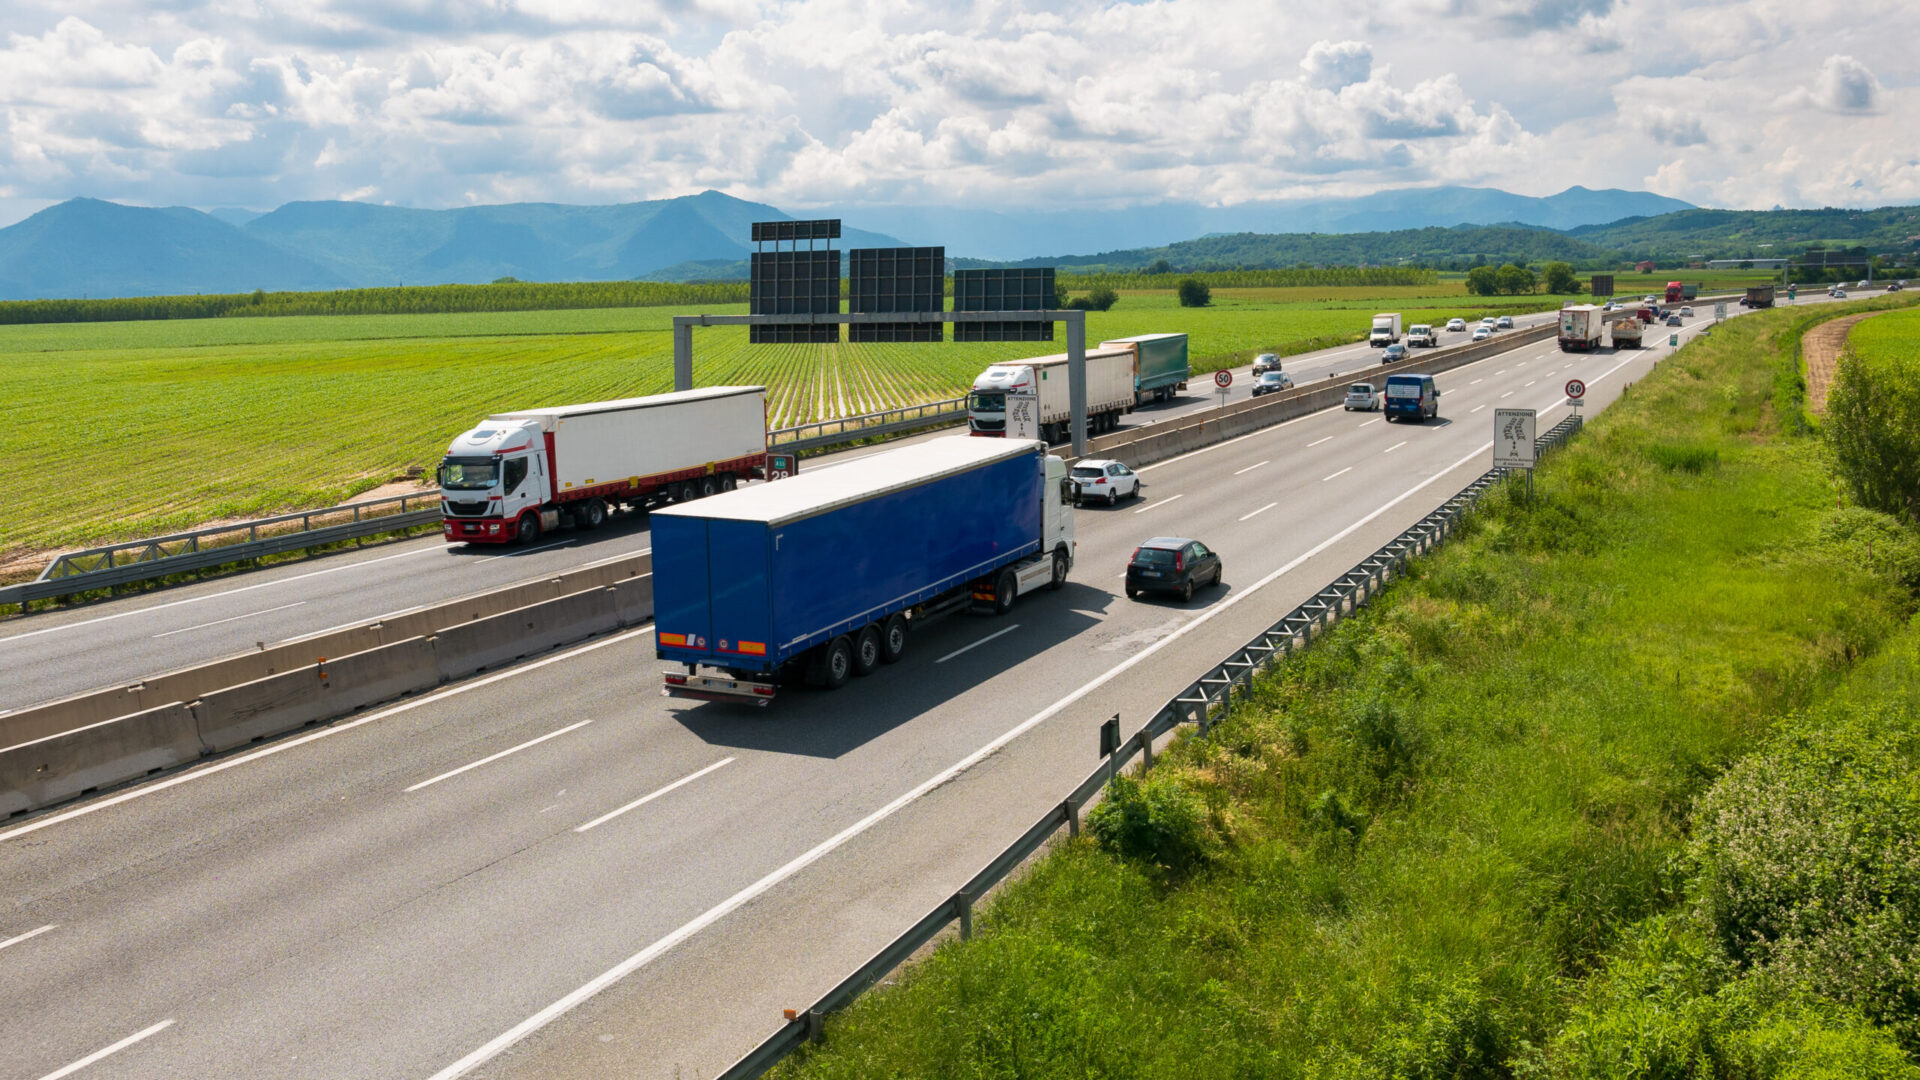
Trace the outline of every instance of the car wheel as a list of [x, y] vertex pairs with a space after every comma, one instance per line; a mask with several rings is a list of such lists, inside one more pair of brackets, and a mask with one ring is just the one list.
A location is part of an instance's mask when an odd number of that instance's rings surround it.
[[853, 674], [861, 676], [868, 675], [881, 664], [883, 657], [882, 640], [880, 632], [876, 625], [870, 624], [860, 631], [855, 640], [853, 650]]
[[881, 632], [881, 661], [889, 664], [897, 662], [903, 656], [907, 643], [910, 625], [904, 615], [896, 613], [885, 622]]
[[1180, 591], [1180, 595], [1183, 602], [1188, 602], [1192, 600], [1194, 593], [1194, 588], [1192, 579], [1190, 576], [1184, 583]]
[[1116, 505], [1119, 497], [1117, 492], [1114, 488], [1109, 487], [1106, 494], [1106, 506], [1111, 507]]
[[1136, 599], [1139, 595], [1139, 590], [1130, 584], [1125, 587], [1125, 594], [1130, 599]]
[[1216, 570], [1212, 584], [1216, 587], [1223, 585], [1223, 579], [1224, 569], [1223, 564], [1216, 564]]

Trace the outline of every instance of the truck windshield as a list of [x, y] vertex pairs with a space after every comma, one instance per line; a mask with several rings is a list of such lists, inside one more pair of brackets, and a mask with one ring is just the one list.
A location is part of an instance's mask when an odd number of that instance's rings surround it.
[[990, 392], [975, 392], [970, 395], [969, 407], [972, 412], [992, 413], [1000, 413], [1005, 411], [1005, 393], [996, 391]]
[[483, 490], [493, 487], [499, 478], [498, 462], [491, 458], [449, 458], [444, 459], [439, 471], [439, 481], [442, 488], [454, 490]]

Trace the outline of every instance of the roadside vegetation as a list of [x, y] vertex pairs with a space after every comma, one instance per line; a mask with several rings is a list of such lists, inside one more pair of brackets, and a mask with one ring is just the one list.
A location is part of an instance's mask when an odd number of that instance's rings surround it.
[[1084, 838], [1055, 850], [976, 915], [974, 940], [949, 943], [827, 1025], [825, 1037], [779, 1070], [786, 1077], [1448, 1077], [1599, 1078], [1920, 1077], [1920, 722], [1920, 532], [1851, 498], [1801, 411], [1796, 343], [1809, 313], [1786, 309], [1739, 319], [1675, 354], [1541, 466], [1530, 498], [1516, 485], [1492, 494], [1462, 533], [1371, 606], [1271, 676], [1206, 739], [1183, 737], [1145, 778], [1117, 781]]

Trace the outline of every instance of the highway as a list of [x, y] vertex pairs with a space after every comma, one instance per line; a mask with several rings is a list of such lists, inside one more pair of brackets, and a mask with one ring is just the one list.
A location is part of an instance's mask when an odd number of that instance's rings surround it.
[[[449, 546], [438, 535], [374, 544], [361, 550], [0, 622], [0, 713], [108, 686], [133, 684], [143, 677], [346, 626], [375, 622], [381, 617], [647, 550], [650, 542], [644, 516], [615, 515], [598, 531], [562, 530], [530, 548]], [[1378, 366], [1380, 351], [1361, 343], [1287, 358], [1286, 368], [1301, 385]], [[1126, 418], [1125, 427], [1142, 427], [1177, 420], [1221, 404], [1210, 382], [1198, 377], [1184, 397], [1143, 408]], [[1227, 401], [1246, 400], [1252, 383], [1248, 368], [1240, 368]], [[807, 460], [805, 468], [819, 468], [848, 457], [876, 452], [868, 448]], [[1548, 312], [1515, 319], [1523, 327], [1555, 317]], [[1465, 343], [1468, 334], [1442, 334], [1443, 348]]]
[[[1142, 499], [1079, 512], [1079, 559], [1066, 590], [1027, 596], [1004, 618], [952, 617], [915, 636], [906, 659], [836, 693], [794, 692], [765, 710], [663, 700], [647, 628], [620, 634], [0, 829], [0, 988], [10, 1005], [0, 1017], [0, 1078], [93, 1077], [268, 1075], [287, 1078], [710, 1076], [776, 1028], [781, 1007], [803, 1007], [973, 873], [1093, 767], [1099, 722], [1118, 712], [1128, 733], [1170, 693], [1487, 469], [1495, 407], [1535, 407], [1543, 430], [1565, 413], [1564, 381], [1585, 379], [1591, 414], [1669, 354], [1662, 345], [1630, 353], [1561, 354], [1549, 340], [1441, 374], [1441, 420], [1417, 426], [1328, 410], [1148, 467]], [[1193, 534], [1223, 552], [1227, 586], [1181, 602], [1126, 600], [1119, 591], [1126, 554], [1142, 537]]]

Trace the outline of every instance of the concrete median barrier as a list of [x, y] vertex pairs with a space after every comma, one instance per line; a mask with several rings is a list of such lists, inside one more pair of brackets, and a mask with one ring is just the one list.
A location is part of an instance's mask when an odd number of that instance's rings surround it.
[[431, 639], [418, 637], [307, 665], [297, 669], [210, 692], [192, 704], [200, 738], [209, 751], [222, 751], [348, 714], [358, 709], [436, 686], [440, 680]]
[[640, 625], [651, 621], [653, 614], [653, 579], [649, 572], [646, 576], [628, 578], [608, 586], [614, 594], [614, 603], [619, 626], [624, 628]]
[[435, 633], [434, 645], [439, 674], [444, 681], [458, 679], [617, 628], [619, 621], [614, 589], [601, 586], [466, 623], [445, 627]]
[[0, 817], [37, 809], [105, 787], [127, 782], [199, 759], [202, 747], [191, 710], [182, 702], [173, 702], [0, 750]]

